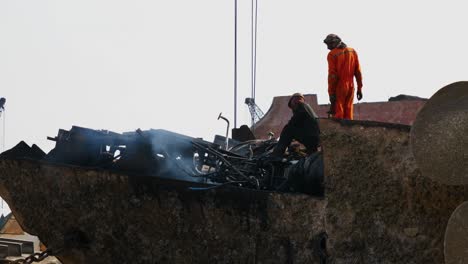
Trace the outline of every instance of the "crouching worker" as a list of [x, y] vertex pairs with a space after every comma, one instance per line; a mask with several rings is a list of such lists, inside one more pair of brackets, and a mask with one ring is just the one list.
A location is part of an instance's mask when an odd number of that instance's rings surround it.
[[289, 146], [293, 139], [297, 140], [305, 146], [309, 155], [316, 152], [319, 145], [319, 133], [320, 135], [319, 125], [317, 120], [317, 116], [311, 107], [305, 103], [303, 94], [296, 93], [291, 96], [287, 106], [292, 110], [293, 116], [282, 130], [279, 141], [274, 150], [273, 151], [273, 156], [280, 157], [284, 154], [285, 150]]
[[320, 131], [317, 116], [311, 107], [305, 102], [303, 94], [296, 93], [291, 96], [287, 106], [292, 110], [293, 115], [287, 124], [283, 128], [278, 142], [273, 151], [272, 156], [277, 157], [283, 157], [285, 151], [294, 139], [306, 147], [307, 156], [295, 164], [291, 166], [288, 175], [288, 182], [289, 188], [295, 191], [319, 196], [323, 196], [323, 162], [322, 153], [318, 150], [320, 142]]

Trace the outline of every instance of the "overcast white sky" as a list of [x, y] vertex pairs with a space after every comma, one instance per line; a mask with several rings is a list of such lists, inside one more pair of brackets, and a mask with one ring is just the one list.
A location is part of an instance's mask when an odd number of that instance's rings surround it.
[[[123, 132], [137, 129], [160, 128], [210, 140], [217, 134], [225, 134], [225, 123], [216, 119], [220, 111], [233, 122], [233, 15], [234, 0], [182, 0], [162, 1], [82, 0], [78, 1], [0, 0], [0, 96], [7, 99], [5, 120], [6, 150], [24, 139], [29, 144], [36, 143], [47, 152], [55, 145], [45, 137], [56, 135], [59, 128], [70, 129], [72, 125]], [[429, 97], [445, 84], [467, 79], [468, 52], [464, 51], [468, 44], [466, 1], [358, 1], [258, 0], [257, 89], [257, 103], [266, 113], [274, 96], [291, 94], [297, 92], [318, 94], [319, 103], [327, 103], [327, 50], [322, 41], [328, 33], [336, 33], [359, 53], [364, 79], [364, 102], [385, 101], [391, 96], [406, 94]], [[250, 0], [239, 0], [239, 28], [238, 125], [251, 122], [244, 98], [250, 96]]]

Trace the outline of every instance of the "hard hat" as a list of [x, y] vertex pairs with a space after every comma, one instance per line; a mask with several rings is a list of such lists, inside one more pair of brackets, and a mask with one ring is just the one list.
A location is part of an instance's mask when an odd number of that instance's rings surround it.
[[291, 103], [292, 99], [296, 97], [301, 97], [299, 98], [305, 99], [303, 94], [299, 93], [294, 93], [290, 98], [288, 102], [288, 107], [291, 108]]
[[324, 40], [324, 43], [328, 44], [331, 43], [337, 43], [341, 42], [341, 38], [338, 35], [334, 34], [329, 34], [329, 36], [328, 34]]

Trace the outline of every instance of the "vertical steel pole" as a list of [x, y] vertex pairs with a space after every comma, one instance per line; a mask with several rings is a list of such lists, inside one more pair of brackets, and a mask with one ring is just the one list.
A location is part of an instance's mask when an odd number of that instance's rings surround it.
[[234, 128], [237, 128], [237, 0], [234, 0], [234, 50]]

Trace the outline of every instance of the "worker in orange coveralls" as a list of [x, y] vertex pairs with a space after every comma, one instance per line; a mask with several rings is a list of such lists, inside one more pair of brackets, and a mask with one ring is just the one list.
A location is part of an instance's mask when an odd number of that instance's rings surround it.
[[354, 80], [353, 78], [356, 77], [357, 87], [357, 91], [356, 95], [358, 100], [362, 100], [362, 76], [357, 53], [353, 48], [349, 47], [341, 41], [340, 37], [334, 34], [329, 34], [324, 41], [330, 51], [327, 56], [329, 73], [328, 74], [328, 90], [331, 106], [330, 113], [334, 118], [347, 119], [353, 119]]

